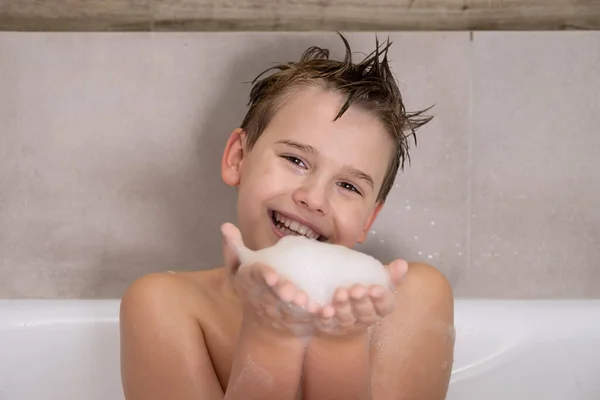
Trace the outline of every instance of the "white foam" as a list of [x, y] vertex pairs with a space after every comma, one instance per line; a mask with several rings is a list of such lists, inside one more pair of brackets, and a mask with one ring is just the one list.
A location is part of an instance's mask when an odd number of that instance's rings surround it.
[[320, 242], [301, 236], [287, 236], [280, 239], [276, 245], [257, 251], [248, 250], [240, 241], [236, 242], [242, 267], [256, 263], [263, 263], [273, 268], [307, 294], [310, 300], [322, 304], [326, 304], [330, 302], [337, 288], [344, 287], [349, 287], [355, 284], [390, 286], [391, 282], [389, 275], [383, 264], [371, 256], [343, 246]]

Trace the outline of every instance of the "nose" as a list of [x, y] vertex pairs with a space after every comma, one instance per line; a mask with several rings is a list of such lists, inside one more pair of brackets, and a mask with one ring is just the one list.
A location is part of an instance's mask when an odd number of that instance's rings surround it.
[[321, 215], [325, 215], [329, 213], [330, 206], [329, 203], [329, 195], [326, 183], [319, 182], [315, 179], [307, 179], [303, 184], [294, 191], [292, 196], [294, 201], [298, 206]]

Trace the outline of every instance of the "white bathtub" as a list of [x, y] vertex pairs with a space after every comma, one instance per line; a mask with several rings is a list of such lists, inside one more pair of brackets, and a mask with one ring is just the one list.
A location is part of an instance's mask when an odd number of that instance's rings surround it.
[[[454, 367], [448, 400], [600, 400], [600, 300], [570, 301], [512, 301], [456, 300], [456, 320], [457, 338]], [[71, 300], [40, 301], [29, 300], [0, 300], [0, 400], [122, 400], [119, 365], [118, 300], [91, 301]]]

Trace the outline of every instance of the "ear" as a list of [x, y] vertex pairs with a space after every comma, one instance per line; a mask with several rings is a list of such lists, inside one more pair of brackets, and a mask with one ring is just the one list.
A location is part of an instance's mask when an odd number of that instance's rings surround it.
[[363, 243], [367, 238], [368, 233], [376, 219], [376, 218], [383, 207], [384, 203], [385, 202], [378, 202], [368, 218], [367, 219], [364, 226], [360, 236], [357, 241], [359, 243]]
[[222, 159], [221, 170], [221, 175], [223, 180], [227, 185], [235, 187], [240, 184], [241, 168], [245, 156], [244, 141], [247, 132], [240, 128], [236, 128], [231, 134], [225, 147]]

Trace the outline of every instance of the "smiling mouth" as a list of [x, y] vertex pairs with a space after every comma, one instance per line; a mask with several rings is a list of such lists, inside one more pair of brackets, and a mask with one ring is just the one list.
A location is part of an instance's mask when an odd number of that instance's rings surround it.
[[311, 239], [323, 242], [327, 240], [327, 238], [319, 233], [304, 225], [273, 210], [269, 210], [269, 215], [276, 229], [280, 231], [283, 235], [287, 235], [304, 236]]

